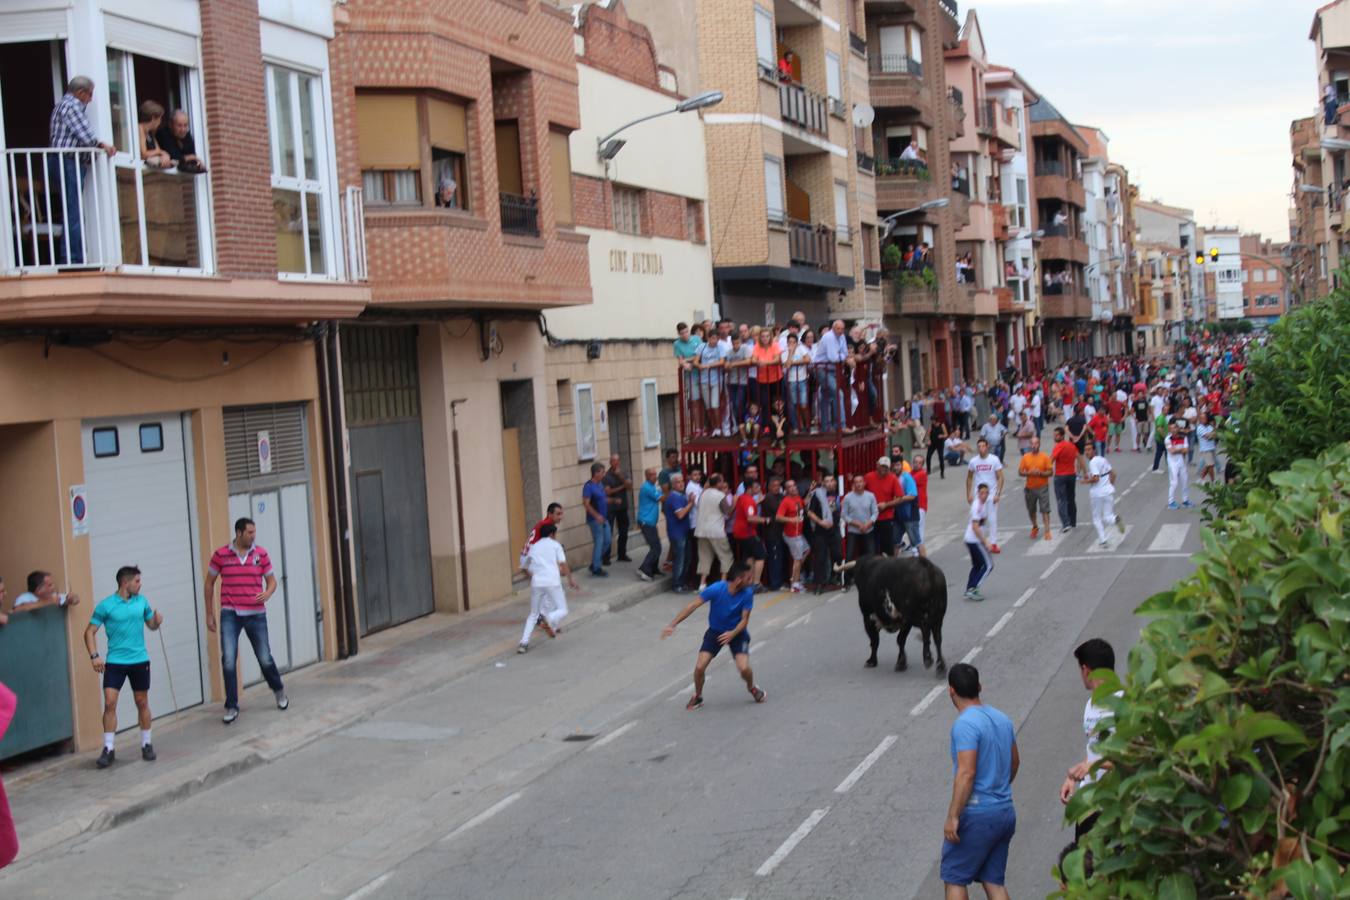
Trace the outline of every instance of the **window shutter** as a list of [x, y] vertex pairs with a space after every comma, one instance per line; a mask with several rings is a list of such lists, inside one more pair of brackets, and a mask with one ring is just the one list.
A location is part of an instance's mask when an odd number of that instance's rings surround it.
[[552, 173], [555, 216], [557, 222], [571, 225], [574, 221], [573, 202], [571, 184], [569, 134], [558, 131], [550, 131], [549, 136], [550, 162]]
[[359, 163], [362, 169], [417, 169], [420, 165], [420, 143], [417, 114], [417, 98], [410, 95], [357, 94], [357, 107]]
[[[227, 479], [232, 485], [260, 478], [305, 474], [307, 470], [303, 404], [289, 404], [225, 409], [223, 413]], [[258, 434], [267, 431], [272, 463], [271, 472], [265, 475], [261, 472], [258, 448]]]

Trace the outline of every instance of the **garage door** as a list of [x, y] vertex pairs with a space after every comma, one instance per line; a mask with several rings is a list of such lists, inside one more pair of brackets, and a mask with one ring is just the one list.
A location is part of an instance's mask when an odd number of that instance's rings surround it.
[[[179, 413], [125, 419], [85, 421], [82, 428], [85, 479], [88, 495], [91, 574], [94, 591], [90, 606], [116, 591], [115, 572], [123, 565], [137, 565], [142, 571], [142, 592], [165, 618], [161, 631], [165, 650], [161, 650], [160, 635], [145, 631], [152, 669], [150, 701], [154, 716], [174, 711], [169, 672], [178, 709], [200, 704], [205, 696], [199, 574], [195, 559], [190, 436]], [[136, 719], [131, 691], [123, 689], [117, 716], [121, 728], [135, 727]], [[99, 631], [100, 652], [107, 653], [104, 632]]]

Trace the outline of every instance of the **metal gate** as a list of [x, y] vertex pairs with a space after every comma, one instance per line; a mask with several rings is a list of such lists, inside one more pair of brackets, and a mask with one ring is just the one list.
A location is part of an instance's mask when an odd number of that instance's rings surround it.
[[[269, 551], [279, 590], [268, 603], [269, 638], [275, 661], [283, 671], [313, 663], [320, 658], [321, 616], [313, 535], [313, 511], [310, 458], [303, 403], [232, 408], [224, 409], [224, 430], [230, 519], [249, 518], [256, 523], [257, 543]], [[244, 684], [262, 681], [262, 674], [252, 653], [240, 653]]]
[[342, 376], [350, 451], [356, 572], [362, 634], [368, 634], [433, 612], [434, 606], [417, 360], [417, 327], [347, 327], [341, 329]]

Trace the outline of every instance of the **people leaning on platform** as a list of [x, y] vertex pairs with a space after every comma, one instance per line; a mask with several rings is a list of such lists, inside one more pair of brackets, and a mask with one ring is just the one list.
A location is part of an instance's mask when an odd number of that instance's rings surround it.
[[33, 611], [50, 606], [74, 606], [79, 604], [79, 597], [74, 593], [57, 593], [51, 573], [39, 570], [28, 574], [26, 586], [27, 590], [15, 598], [11, 608], [6, 609], [5, 600], [6, 592], [3, 579], [0, 579], [0, 625], [8, 624], [9, 615]]

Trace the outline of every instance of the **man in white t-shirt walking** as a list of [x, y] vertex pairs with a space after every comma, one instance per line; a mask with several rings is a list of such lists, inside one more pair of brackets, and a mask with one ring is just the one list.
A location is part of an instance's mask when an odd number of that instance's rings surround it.
[[1107, 546], [1106, 526], [1115, 524], [1123, 535], [1125, 524], [1115, 515], [1114, 500], [1116, 473], [1107, 458], [1097, 453], [1095, 442], [1088, 442], [1085, 447], [1087, 461], [1087, 475], [1082, 479], [1090, 485], [1089, 491], [1093, 522], [1097, 532], [1100, 546]]
[[996, 554], [1001, 552], [998, 543], [997, 511], [1004, 485], [1003, 464], [997, 457], [991, 453], [988, 439], [981, 437], [977, 443], [977, 455], [973, 457], [968, 465], [966, 490], [968, 503], [972, 503], [981, 484], [989, 488], [989, 501], [986, 516], [987, 523], [984, 529], [990, 552]]
[[522, 567], [531, 575], [531, 607], [525, 623], [521, 641], [517, 649], [520, 654], [528, 652], [530, 639], [536, 625], [543, 627], [550, 638], [556, 637], [561, 622], [569, 613], [561, 577], [566, 576], [568, 586], [574, 590], [579, 589], [567, 564], [564, 548], [555, 538], [557, 527], [552, 522], [539, 526], [539, 539], [529, 546]]
[[[1082, 729], [1085, 741], [1085, 754], [1083, 759], [1069, 768], [1060, 790], [1060, 801], [1066, 805], [1077, 790], [1100, 779], [1111, 766], [1110, 762], [1097, 765], [1102, 758], [1096, 747], [1108, 733], [1113, 714], [1111, 709], [1095, 704], [1090, 695], [1084, 709]], [[1074, 652], [1083, 686], [1091, 693], [1102, 683], [1101, 679], [1093, 677], [1093, 673], [1102, 670], [1114, 670], [1115, 656], [1112, 646], [1101, 638], [1092, 638], [1081, 644]], [[1093, 826], [1099, 813], [1093, 813], [1075, 825], [1075, 844]], [[1113, 695], [1118, 698], [1124, 695], [1122, 690]]]
[[1189, 442], [1182, 430], [1182, 420], [1174, 417], [1169, 424], [1169, 432], [1164, 441], [1169, 475], [1168, 509], [1179, 509], [1177, 499], [1181, 499], [1181, 507], [1189, 508], [1193, 506], [1189, 498], [1189, 472], [1187, 461]]

